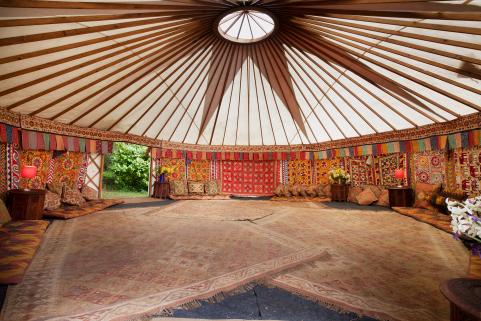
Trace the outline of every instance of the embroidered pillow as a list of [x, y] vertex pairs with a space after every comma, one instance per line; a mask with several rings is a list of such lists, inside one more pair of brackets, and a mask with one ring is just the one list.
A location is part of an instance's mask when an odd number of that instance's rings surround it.
[[305, 197], [309, 196], [306, 190], [306, 187], [302, 185], [300, 185], [298, 186], [299, 190], [299, 195]]
[[85, 202], [85, 201], [81, 193], [77, 189], [68, 187], [69, 186], [64, 186], [62, 199], [60, 200], [64, 203], [70, 205], [78, 206], [82, 206]]
[[383, 189], [381, 193], [379, 197], [378, 196], [378, 200], [375, 204], [375, 205], [388, 207], [390, 206], [389, 199], [389, 193], [387, 189]]
[[291, 197], [292, 195], [290, 191], [290, 188], [288, 186], [284, 185], [281, 186], [283, 186], [282, 188], [282, 192], [281, 196], [287, 197]]
[[293, 185], [289, 187], [289, 191], [292, 195], [293, 196], [299, 196], [300, 194], [300, 187], [296, 184], [294, 185]]
[[171, 194], [176, 195], [188, 195], [187, 182], [183, 180], [175, 180], [170, 182], [171, 192]]
[[317, 187], [314, 185], [312, 185], [306, 188], [306, 194], [311, 197], [317, 197], [318, 195]]
[[318, 196], [323, 197], [331, 197], [331, 185], [329, 184], [319, 184], [317, 192], [318, 192]]
[[436, 185], [423, 183], [417, 183], [415, 187], [415, 200], [414, 207], [429, 209], [434, 209], [433, 205], [431, 204], [431, 200], [434, 194], [438, 192], [440, 188], [440, 184]]
[[370, 205], [378, 200], [378, 199], [374, 193], [370, 188], [365, 188], [362, 192], [357, 195], [357, 203], [360, 205]]
[[47, 190], [45, 195], [44, 208], [44, 209], [49, 210], [53, 210], [59, 208], [61, 204], [61, 198], [59, 194]]
[[98, 198], [98, 192], [94, 189], [86, 185], [85, 184], [82, 188], [81, 193], [84, 198], [86, 201], [90, 201], [97, 200]]
[[354, 187], [350, 187], [349, 190], [348, 195], [348, 199], [347, 197], [348, 202], [357, 203], [358, 203], [357, 196], [364, 190], [360, 187], [356, 186]]
[[374, 194], [377, 198], [379, 198], [384, 189], [383, 188], [383, 187], [375, 185], [365, 185], [364, 188], [369, 188]]
[[219, 193], [219, 185], [217, 181], [213, 180], [212, 180], [205, 183], [205, 193], [208, 195], [218, 195]]
[[204, 194], [204, 183], [202, 182], [188, 182], [188, 190], [189, 194], [195, 195]]
[[64, 187], [64, 183], [47, 183], [47, 189], [52, 192], [57, 194], [61, 197], [62, 197], [63, 187]]
[[284, 187], [281, 183], [280, 185], [278, 185], [276, 189], [274, 191], [274, 195], [278, 196], [279, 197], [283, 195], [284, 191]]
[[3, 200], [0, 199], [0, 226], [7, 223], [11, 221], [11, 217], [3, 201]]

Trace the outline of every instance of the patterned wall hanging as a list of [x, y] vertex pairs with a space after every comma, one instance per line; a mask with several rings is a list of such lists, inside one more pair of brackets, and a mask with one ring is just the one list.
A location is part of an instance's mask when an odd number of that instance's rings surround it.
[[20, 150], [19, 145], [15, 144], [8, 144], [7, 147], [7, 187], [10, 191], [10, 189], [15, 189], [19, 188], [20, 180]]
[[211, 160], [210, 163], [210, 179], [212, 180], [216, 180], [220, 179], [220, 161], [216, 160]]
[[389, 186], [396, 186], [400, 184], [399, 180], [395, 178], [395, 169], [404, 169], [405, 175], [404, 181], [400, 183], [403, 185], [407, 185], [407, 169], [406, 154], [401, 153], [399, 154], [395, 154], [383, 156], [379, 156], [374, 158], [375, 168], [375, 181], [376, 185]]
[[200, 181], [204, 182], [209, 180], [210, 178], [210, 172], [211, 166], [210, 161], [206, 160], [189, 160], [188, 163], [188, 180], [195, 181]]
[[330, 171], [337, 168], [344, 168], [344, 163], [342, 158], [334, 158], [336, 159], [314, 160], [313, 166], [314, 165], [314, 173], [315, 180], [314, 180], [316, 184], [329, 184], [329, 179], [328, 175], [329, 171]]
[[479, 194], [481, 191], [481, 147], [477, 147], [475, 148], [466, 149], [462, 150], [456, 150], [453, 155], [455, 164], [456, 182], [456, 189], [461, 190], [470, 194]]
[[289, 185], [294, 185], [296, 184], [304, 186], [310, 186], [313, 182], [313, 174], [312, 161], [308, 160], [295, 160], [288, 162], [288, 181]]
[[369, 161], [369, 156], [360, 156], [353, 158], [349, 158], [346, 162], [347, 171], [351, 174], [351, 186], [371, 185], [375, 184], [374, 173], [374, 164], [368, 165]]
[[181, 159], [165, 158], [167, 159], [162, 159], [162, 166], [167, 166], [173, 168], [174, 172], [173, 173], [170, 177], [169, 179], [172, 180], [182, 180], [186, 179], [186, 164], [185, 159]]
[[0, 198], [4, 199], [7, 191], [8, 190], [7, 179], [7, 144], [0, 144], [0, 155], [2, 162], [1, 160], [0, 167]]
[[49, 164], [52, 157], [52, 152], [48, 151], [28, 151], [24, 150], [20, 152], [20, 167], [27, 165], [33, 165], [37, 167], [37, 173], [36, 177], [30, 180], [20, 178], [20, 188], [25, 188], [44, 189], [46, 185], [49, 168]]
[[84, 162], [84, 153], [70, 152], [55, 152], [53, 157], [54, 161], [54, 169], [52, 183], [64, 183], [68, 186], [73, 188], [78, 186], [78, 181], [80, 172]]
[[416, 153], [412, 154], [412, 179], [413, 183], [417, 183], [440, 184], [447, 185], [446, 176], [446, 163], [447, 159], [445, 151], [429, 151], [427, 152]]
[[276, 166], [275, 161], [221, 161], [221, 169], [222, 191], [226, 193], [245, 195], [272, 195], [276, 184]]

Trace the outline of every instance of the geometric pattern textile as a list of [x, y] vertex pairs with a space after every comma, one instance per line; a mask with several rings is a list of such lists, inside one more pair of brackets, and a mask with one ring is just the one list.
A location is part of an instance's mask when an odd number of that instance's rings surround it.
[[53, 159], [54, 161], [54, 169], [52, 181], [55, 184], [60, 184], [62, 183], [71, 188], [77, 189], [79, 177], [84, 163], [84, 153], [74, 152], [64, 152], [62, 153], [54, 153]]
[[209, 160], [189, 160], [187, 169], [188, 171], [188, 180], [191, 181], [196, 181], [205, 182], [209, 180], [210, 176], [210, 169], [211, 165]]
[[184, 159], [165, 158], [161, 160], [161, 166], [164, 166], [169, 167], [173, 169], [173, 173], [167, 177], [170, 180], [184, 180], [186, 177], [186, 163], [185, 159]]
[[478, 148], [474, 148], [459, 150], [455, 150], [454, 155], [455, 166], [456, 180], [456, 189], [461, 190], [470, 194], [475, 194], [479, 195], [481, 192], [481, 147], [476, 147]]
[[0, 198], [3, 200], [8, 189], [7, 178], [7, 144], [0, 144]]
[[304, 186], [308, 186], [312, 184], [313, 180], [313, 174], [312, 161], [308, 160], [294, 160], [288, 162], [288, 170], [289, 180], [288, 178], [289, 185], [294, 185], [296, 184]]
[[314, 160], [315, 182], [315, 184], [329, 184], [329, 178], [328, 174], [331, 170], [339, 168], [344, 168], [343, 163], [341, 158], [337, 158], [333, 159], [315, 160]]
[[375, 162], [376, 184], [383, 186], [395, 186], [399, 185], [399, 181], [395, 177], [395, 169], [404, 169], [404, 175], [405, 177], [401, 183], [403, 185], [405, 185], [407, 181], [406, 164], [406, 154], [402, 153], [403, 154], [394, 154], [383, 156], [377, 156], [374, 158]]
[[374, 158], [371, 165], [367, 164], [368, 156], [359, 156], [355, 158], [351, 158], [346, 162], [348, 171], [351, 177], [351, 186], [375, 185], [374, 172]]
[[413, 170], [413, 183], [442, 184], [446, 185], [446, 153], [443, 151], [425, 151], [427, 152], [416, 153], [412, 154]]
[[19, 157], [20, 159], [19, 152], [19, 146], [16, 144], [7, 144], [7, 164], [6, 168], [7, 172], [7, 190], [13, 189], [17, 189], [19, 186], [20, 178]]
[[275, 188], [276, 178], [276, 161], [221, 161], [221, 169], [222, 191], [225, 193], [251, 195], [272, 195]]
[[52, 151], [23, 150], [22, 150], [20, 153], [20, 167], [28, 165], [33, 165], [37, 167], [37, 174], [34, 178], [29, 180], [22, 178], [20, 180], [20, 188], [27, 188], [44, 189], [46, 184], [49, 168], [49, 164], [52, 157]]

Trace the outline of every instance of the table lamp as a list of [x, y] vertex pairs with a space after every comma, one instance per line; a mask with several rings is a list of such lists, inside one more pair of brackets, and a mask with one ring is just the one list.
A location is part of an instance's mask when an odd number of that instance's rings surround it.
[[398, 187], [402, 187], [403, 186], [402, 182], [405, 176], [405, 174], [404, 169], [396, 169], [395, 172], [395, 178], [399, 180], [399, 183]]
[[21, 170], [21, 177], [27, 179], [27, 188], [23, 190], [29, 191], [29, 189], [28, 187], [31, 179], [35, 178], [37, 174], [37, 170], [36, 166], [28, 165], [24, 166], [23, 166]]

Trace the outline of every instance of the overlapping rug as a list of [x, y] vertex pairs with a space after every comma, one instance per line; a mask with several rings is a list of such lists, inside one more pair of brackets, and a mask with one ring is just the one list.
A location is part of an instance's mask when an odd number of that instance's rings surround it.
[[[300, 245], [251, 223], [241, 222], [175, 219], [164, 216], [161, 208], [158, 213], [131, 214], [127, 211], [111, 211], [99, 213], [69, 221], [55, 221], [47, 232], [41, 248], [20, 285], [9, 288], [3, 314], [3, 320], [85, 320], [125, 320], [133, 317], [151, 314], [198, 299], [207, 298], [221, 292], [226, 292], [318, 256], [320, 251]], [[184, 210], [191, 211], [187, 203]]]
[[439, 284], [442, 280], [467, 275], [468, 252], [447, 233], [388, 210], [382, 211], [330, 209], [316, 203], [296, 203], [261, 201], [184, 201], [146, 211], [111, 210], [65, 222], [53, 222], [39, 252], [20, 285], [9, 288], [2, 320], [129, 320], [140, 316], [153, 315], [163, 310], [231, 291], [250, 283], [260, 281], [297, 293], [340, 310], [355, 312], [384, 320], [409, 321], [440, 321], [449, 319], [449, 305], [439, 292]]

